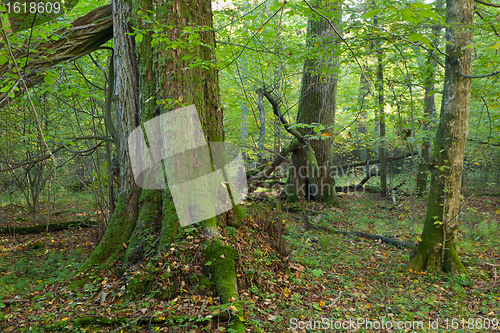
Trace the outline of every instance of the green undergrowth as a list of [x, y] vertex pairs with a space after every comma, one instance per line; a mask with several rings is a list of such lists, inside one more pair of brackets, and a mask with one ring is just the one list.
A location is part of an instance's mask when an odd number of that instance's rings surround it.
[[[3, 252], [0, 258], [0, 276], [3, 304], [0, 331], [39, 332], [43, 331], [66, 332], [156, 332], [231, 332], [228, 322], [236, 317], [251, 332], [281, 332], [302, 327], [308, 332], [321, 332], [325, 325], [354, 325], [358, 332], [388, 331], [367, 326], [391, 322], [417, 326], [407, 331], [422, 332], [471, 332], [469, 319], [491, 320], [500, 318], [499, 286], [495, 284], [495, 266], [500, 258], [491, 227], [498, 218], [497, 197], [470, 199], [468, 205], [478, 213], [464, 211], [459, 242], [460, 254], [470, 274], [461, 276], [410, 271], [407, 266], [411, 253], [406, 249], [400, 249], [371, 240], [314, 230], [304, 231], [301, 212], [286, 212], [287, 205], [270, 196], [259, 194], [246, 204], [247, 217], [240, 220], [238, 227], [221, 227], [221, 243], [235, 248], [236, 268], [239, 297], [222, 304], [210, 279], [218, 261], [227, 259], [225, 253], [212, 253], [204, 248], [206, 241], [198, 225], [186, 226], [163, 252], [147, 257], [136, 265], [100, 272], [86, 271], [87, 282], [80, 288], [68, 289], [72, 274], [89, 254], [91, 247], [77, 247], [61, 233], [48, 234], [46, 239], [24, 239], [23, 246], [16, 247], [15, 239], [2, 239]], [[324, 225], [337, 230], [355, 230], [399, 239], [408, 242], [418, 241], [425, 204], [410, 198], [399, 198], [397, 204], [374, 195], [344, 195], [341, 200], [342, 207], [325, 209], [320, 203], [301, 201], [299, 207], [307, 209], [310, 222]]]
[[19, 236], [11, 242], [7, 242], [8, 237], [2, 237], [2, 242], [0, 246], [0, 300], [11, 297], [16, 298], [34, 297], [43, 292], [48, 285], [62, 283], [70, 279], [74, 271], [82, 264], [90, 250], [89, 246], [91, 242], [85, 237], [80, 239], [81, 231], [72, 230], [61, 233], [35, 235]]
[[[161, 253], [150, 255], [134, 266], [115, 265], [113, 269], [102, 271], [88, 270], [75, 275], [79, 267], [88, 256], [90, 251], [83, 253], [80, 249], [80, 257], [70, 249], [57, 250], [53, 255], [49, 250], [47, 260], [39, 262], [37, 267], [30, 267], [35, 251], [40, 251], [44, 246], [37, 243], [31, 245], [27, 244], [25, 252], [20, 252], [12, 269], [4, 274], [7, 278], [17, 272], [14, 278], [9, 280], [9, 290], [5, 290], [1, 297], [5, 302], [0, 304], [5, 311], [0, 323], [0, 331], [18, 331], [35, 332], [52, 331], [63, 332], [72, 331], [107, 332], [123, 328], [125, 332], [142, 331], [144, 327], [152, 327], [159, 332], [166, 327], [175, 327], [174, 332], [182, 332], [197, 329], [207, 331], [216, 323], [219, 328], [229, 330], [228, 324], [242, 311], [242, 300], [232, 299], [222, 304], [211, 282], [212, 267], [217, 266], [226, 252], [222, 252], [208, 260], [203, 256], [206, 240], [199, 225], [185, 227]], [[225, 234], [221, 244], [224, 245], [231, 236]], [[53, 272], [50, 278], [45, 276], [45, 272]], [[72, 284], [72, 280], [84, 283], [79, 285]], [[76, 264], [74, 258], [79, 258]]]
[[[462, 258], [467, 265], [469, 275], [457, 276], [440, 273], [413, 272], [408, 269], [410, 250], [404, 250], [369, 240], [339, 235], [330, 235], [320, 231], [305, 231], [301, 224], [299, 214], [281, 214], [287, 225], [286, 239], [288, 244], [288, 269], [266, 274], [262, 267], [272, 267], [276, 255], [270, 253], [254, 256], [253, 263], [264, 262], [258, 269], [250, 270], [264, 277], [255, 279], [245, 292], [251, 300], [250, 323], [254, 331], [279, 332], [295, 328], [309, 328], [307, 332], [319, 332], [333, 325], [355, 325], [349, 328], [364, 332], [390, 331], [375, 328], [385, 322], [408, 326], [406, 331], [423, 332], [463, 332], [480, 331], [481, 325], [499, 326], [498, 318], [500, 314], [500, 288], [495, 282], [495, 266], [500, 258], [496, 239], [489, 229], [463, 215], [463, 228], [472, 228], [482, 235], [484, 246], [465, 252], [465, 247], [473, 245], [474, 236], [463, 231], [459, 240]], [[320, 214], [310, 214], [309, 220], [340, 230], [354, 230], [396, 238], [409, 242], [418, 241], [426, 204], [410, 198], [400, 199], [396, 203], [370, 195], [344, 195], [342, 202], [344, 208], [321, 211], [322, 207], [312, 205], [307, 209]], [[484, 214], [497, 215], [495, 208], [482, 202], [473, 202]], [[304, 208], [309, 203], [303, 202]]]

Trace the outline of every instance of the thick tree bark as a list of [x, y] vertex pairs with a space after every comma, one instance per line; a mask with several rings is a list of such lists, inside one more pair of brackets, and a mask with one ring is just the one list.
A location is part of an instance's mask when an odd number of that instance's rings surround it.
[[[316, 17], [312, 17], [308, 19], [307, 34], [307, 47], [310, 48], [317, 43], [323, 47], [325, 52], [316, 52], [322, 56], [305, 60], [300, 99], [297, 117], [297, 122], [306, 124], [319, 123], [327, 127], [334, 125], [335, 116], [338, 62], [337, 62], [335, 34], [326, 20]], [[296, 201], [300, 195], [326, 202], [328, 205], [337, 204], [334, 175], [330, 172], [333, 158], [333, 141], [331, 136], [328, 140], [311, 140], [310, 144], [316, 155], [318, 170], [314, 170], [309, 166], [307, 152], [303, 149], [299, 149], [293, 152], [292, 159], [293, 165], [289, 174], [288, 184], [284, 189], [289, 201]], [[318, 0], [313, 4], [316, 8], [330, 11], [335, 17], [333, 24], [339, 24], [341, 7], [335, 2]], [[321, 72], [324, 67], [329, 68], [327, 73]]]
[[442, 270], [450, 272], [466, 272], [456, 250], [456, 235], [458, 226], [461, 180], [465, 147], [467, 141], [470, 100], [471, 78], [461, 75], [461, 66], [465, 75], [470, 75], [472, 70], [472, 50], [470, 46], [473, 38], [472, 26], [474, 4], [472, 0], [447, 0], [446, 56], [445, 67], [445, 79], [439, 127], [435, 138], [433, 155], [435, 168], [432, 170], [427, 212], [424, 224], [424, 229], [417, 250], [410, 267], [415, 270]]
[[[208, 142], [224, 141], [222, 110], [220, 106], [218, 76], [213, 66], [186, 69], [191, 61], [181, 59], [187, 54], [204, 61], [212, 61], [215, 44], [213, 31], [200, 32], [202, 44], [189, 50], [172, 48], [164, 41], [152, 43], [152, 32], [150, 24], [136, 15], [140, 9], [144, 14], [150, 11], [155, 14], [155, 21], [176, 27], [165, 32], [171, 40], [181, 40], [184, 27], [212, 26], [211, 2], [206, 0], [173, 1], [168, 3], [157, 4], [146, 0], [113, 0], [113, 16], [115, 49], [114, 56], [116, 73], [115, 88], [116, 157], [119, 167], [120, 187], [118, 191], [118, 204], [103, 238], [83, 269], [96, 265], [101, 270], [121, 261], [126, 265], [135, 264], [149, 253], [156, 253], [170, 243], [180, 226], [171, 194], [169, 190], [140, 189], [135, 183], [131, 166], [128, 139], [134, 129], [159, 115], [186, 105], [195, 104], [205, 137]], [[205, 247], [207, 260], [212, 260], [214, 255], [218, 255], [218, 266], [213, 266], [212, 276], [223, 304], [238, 296], [234, 265], [235, 251], [218, 240], [218, 230], [215, 217], [202, 222], [209, 240]], [[136, 42], [134, 29], [142, 30], [143, 40]], [[176, 124], [176, 129], [184, 127], [187, 134], [192, 124]], [[241, 324], [236, 320], [232, 327], [241, 331]], [[149, 144], [158, 138], [148, 136]]]

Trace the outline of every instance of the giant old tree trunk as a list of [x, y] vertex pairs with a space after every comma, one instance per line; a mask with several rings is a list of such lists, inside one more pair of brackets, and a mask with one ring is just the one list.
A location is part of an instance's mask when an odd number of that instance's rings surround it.
[[[315, 45], [321, 45], [321, 49], [315, 51], [317, 58], [305, 59], [300, 98], [297, 117], [297, 123], [309, 124], [318, 122], [326, 127], [334, 126], [336, 101], [337, 73], [336, 36], [328, 21], [318, 17], [311, 17], [308, 22], [307, 31], [307, 45], [310, 49]], [[324, 201], [329, 205], [336, 203], [334, 172], [331, 168], [333, 160], [333, 141], [331, 136], [328, 140], [311, 140], [310, 144], [315, 153], [319, 169], [313, 171], [309, 165], [306, 152], [301, 148], [293, 152], [292, 158], [293, 166], [290, 170], [288, 183], [284, 190], [290, 201], [296, 201], [300, 195], [318, 200]], [[335, 2], [319, 0], [313, 4], [316, 8], [331, 11], [338, 22], [340, 15], [340, 6]], [[302, 131], [302, 135], [309, 134], [311, 130]], [[327, 68], [326, 72], [321, 68]], [[327, 131], [332, 132], [333, 128]]]
[[[214, 60], [213, 50], [215, 46], [213, 31], [200, 32], [202, 43], [189, 50], [169, 47], [168, 42], [156, 40], [152, 42], [152, 27], [137, 14], [139, 10], [145, 13], [154, 13], [154, 20], [164, 27], [166, 36], [171, 40], [182, 40], [181, 33], [186, 26], [195, 27], [212, 26], [211, 2], [206, 0], [173, 1], [166, 3], [157, 3], [144, 0], [132, 0], [128, 1], [114, 0], [113, 5], [114, 42], [115, 48], [114, 55], [116, 76], [115, 85], [115, 100], [116, 154], [114, 158], [120, 167], [117, 206], [104, 236], [83, 269], [94, 267], [105, 269], [118, 262], [127, 265], [136, 263], [149, 253], [156, 253], [169, 243], [180, 227], [170, 190], [143, 189], [136, 185], [131, 165], [128, 139], [133, 130], [152, 118], [185, 105], [195, 104], [207, 142], [224, 141], [222, 111], [220, 107], [218, 77], [214, 67], [207, 63], [207, 70], [201, 66], [190, 69], [186, 69], [193, 59], [181, 60], [187, 53], [198, 59], [209, 62]], [[237, 297], [234, 263], [234, 250], [218, 241], [218, 233], [215, 217], [202, 222], [210, 241], [206, 246], [206, 257], [217, 256], [217, 264], [212, 275], [222, 302], [228, 302], [231, 297]], [[133, 27], [141, 30], [142, 40], [134, 37]], [[147, 137], [150, 143], [157, 138]]]
[[456, 249], [456, 236], [458, 225], [461, 182], [464, 155], [468, 132], [468, 125], [470, 102], [471, 79], [460, 74], [462, 69], [464, 75], [470, 75], [472, 66], [472, 51], [470, 47], [473, 37], [472, 29], [474, 4], [472, 0], [447, 0], [446, 54], [444, 91], [439, 125], [434, 144], [433, 156], [434, 160], [429, 193], [427, 213], [421, 238], [417, 251], [411, 263], [411, 268], [415, 270], [442, 270], [450, 272], [462, 272], [466, 271], [458, 256]]

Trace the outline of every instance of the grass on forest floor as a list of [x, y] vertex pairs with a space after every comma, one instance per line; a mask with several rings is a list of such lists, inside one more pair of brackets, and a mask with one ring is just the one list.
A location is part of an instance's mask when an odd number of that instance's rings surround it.
[[[312, 230], [304, 232], [298, 213], [284, 213], [285, 206], [266, 194], [258, 194], [247, 206], [248, 216], [239, 229], [227, 227], [223, 236], [240, 252], [237, 268], [240, 299], [245, 303], [238, 313], [230, 311], [244, 319], [250, 332], [285, 332], [297, 326], [317, 323], [338, 325], [370, 321], [374, 327], [359, 326], [359, 332], [388, 332], [376, 325], [392, 321], [414, 326], [412, 332], [479, 332], [478, 324], [500, 325], [500, 284], [496, 270], [500, 262], [498, 233], [499, 197], [486, 196], [470, 198], [462, 214], [459, 238], [459, 252], [469, 271], [469, 275], [457, 276], [441, 273], [410, 272], [407, 266], [411, 252], [369, 240]], [[92, 250], [92, 230], [68, 231], [48, 234], [0, 238], [0, 299], [2, 310], [0, 330], [35, 332], [43, 325], [57, 323], [61, 332], [109, 332], [131, 323], [123, 331], [227, 332], [227, 324], [222, 320], [214, 320], [210, 329], [200, 321], [218, 314], [210, 307], [218, 305], [214, 292], [203, 288], [201, 276], [209, 271], [200, 255], [202, 239], [199, 228], [195, 225], [184, 229], [178, 240], [159, 256], [147, 260], [127, 271], [89, 272], [91, 279], [82, 289], [70, 290], [67, 280]], [[336, 229], [362, 231], [412, 242], [418, 240], [426, 204], [408, 197], [396, 205], [375, 195], [343, 195], [342, 207], [324, 210], [321, 204], [303, 201], [300, 206], [319, 212], [323, 218], [318, 222]], [[83, 327], [76, 326], [74, 318], [86, 317], [118, 319], [106, 326], [96, 324]], [[276, 254], [281, 222], [286, 226], [285, 236], [288, 253]], [[168, 321], [175, 316], [192, 316], [190, 320], [178, 324]], [[174, 285], [174, 296], [161, 300], [162, 293]], [[429, 323], [439, 323], [439, 329], [429, 328]], [[135, 293], [126, 292], [135, 285]], [[309, 328], [307, 332], [320, 332]], [[297, 333], [307, 331], [297, 328]]]

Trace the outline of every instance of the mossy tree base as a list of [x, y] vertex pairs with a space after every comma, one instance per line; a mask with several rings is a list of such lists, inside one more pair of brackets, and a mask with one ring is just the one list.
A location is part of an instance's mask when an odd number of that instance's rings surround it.
[[430, 187], [428, 197], [427, 213], [420, 243], [410, 266], [413, 270], [442, 270], [448, 272], [466, 273], [456, 251], [456, 238], [460, 217], [461, 185], [465, 147], [468, 133], [469, 121], [472, 63], [472, 50], [470, 46], [473, 39], [473, 31], [467, 27], [473, 26], [473, 14], [474, 2], [470, 0], [458, 0], [446, 2], [446, 21], [447, 27], [446, 42], [445, 77], [439, 124], [434, 142], [434, 147]]
[[114, 265], [119, 256], [125, 253], [131, 235], [134, 230], [134, 224], [129, 221], [137, 221], [138, 211], [138, 190], [134, 189], [129, 196], [122, 195], [119, 197], [117, 206], [103, 238], [100, 242], [87, 261], [79, 270], [79, 272], [84, 272], [95, 267], [98, 270], [104, 270], [108, 269]]
[[461, 261], [455, 248], [444, 250], [444, 256], [442, 248], [435, 248], [423, 245], [418, 247], [416, 252], [411, 262], [410, 267], [413, 271], [442, 271], [450, 273], [468, 273]]
[[[133, 131], [149, 120], [179, 107], [195, 104], [207, 143], [224, 141], [223, 117], [219, 95], [218, 76], [214, 67], [197, 66], [187, 70], [192, 61], [213, 62], [215, 37], [212, 31], [199, 32], [200, 44], [192, 43], [192, 47], [173, 50], [162, 39], [185, 41], [184, 27], [213, 26], [211, 2], [206, 0], [175, 0], [161, 4], [145, 0], [113, 0], [115, 84], [114, 100], [116, 128], [116, 147], [115, 158], [120, 166], [119, 175], [118, 204], [102, 240], [81, 271], [107, 269], [116, 264], [122, 264], [122, 268], [141, 262], [143, 258], [153, 256], [172, 243], [180, 228], [173, 200], [168, 190], [153, 190], [137, 188], [132, 171], [129, 150], [138, 148], [129, 148], [128, 138]], [[212, 277], [218, 294], [224, 302], [238, 298], [234, 260], [237, 254], [233, 248], [220, 242], [216, 217], [202, 222], [204, 233], [211, 240], [207, 247], [207, 260], [213, 260]], [[129, 291], [146, 291], [149, 287], [148, 280], [140, 280], [133, 283]], [[150, 14], [154, 13], [154, 24], [138, 15], [139, 11]], [[143, 36], [142, 42], [133, 36], [140, 31]], [[164, 25], [172, 25], [177, 29], [164, 29]], [[156, 28], [163, 31], [159, 36], [154, 32]], [[188, 128], [191, 124], [177, 124]], [[147, 137], [149, 145], [154, 138]], [[235, 327], [241, 326], [234, 320]], [[186, 59], [187, 53], [193, 58]]]
[[460, 261], [456, 248], [455, 229], [450, 228], [451, 223], [443, 223], [444, 205], [443, 205], [445, 189], [444, 179], [448, 176], [438, 169], [432, 172], [431, 183], [428, 202], [427, 213], [421, 238], [423, 239], [418, 245], [414, 256], [411, 261], [410, 268], [415, 271], [420, 271], [424, 270], [431, 271], [442, 271], [449, 272], [466, 273], [466, 269]]

